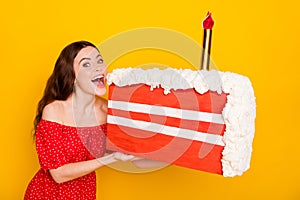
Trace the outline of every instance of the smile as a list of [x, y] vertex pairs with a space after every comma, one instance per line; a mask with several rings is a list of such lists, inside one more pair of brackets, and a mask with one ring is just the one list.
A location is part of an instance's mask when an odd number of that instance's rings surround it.
[[99, 75], [97, 76], [93, 79], [90, 81], [92, 82], [98, 87], [106, 86], [105, 85], [105, 79], [104, 75]]

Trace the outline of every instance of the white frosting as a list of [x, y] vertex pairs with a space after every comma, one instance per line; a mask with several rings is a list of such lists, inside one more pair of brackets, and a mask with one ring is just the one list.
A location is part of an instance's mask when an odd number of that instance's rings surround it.
[[208, 91], [215, 91], [219, 94], [223, 92], [229, 94], [227, 97], [227, 102], [222, 112], [222, 115], [226, 125], [226, 129], [223, 138], [225, 145], [222, 155], [222, 160], [223, 176], [228, 177], [232, 177], [236, 175], [242, 175], [245, 171], [249, 169], [252, 150], [252, 144], [255, 128], [256, 105], [253, 88], [250, 81], [247, 77], [233, 73], [227, 72], [222, 72], [214, 70], [208, 71], [203, 70], [197, 71], [168, 68], [163, 70], [156, 68], [145, 70], [138, 68], [124, 68], [120, 69], [117, 69], [107, 75], [107, 82], [109, 85], [113, 83], [118, 86], [127, 86], [137, 84], [145, 84], [150, 86], [150, 90], [160, 87], [164, 89], [164, 95], [170, 93], [170, 90], [185, 89], [194, 88], [198, 93], [202, 94]]

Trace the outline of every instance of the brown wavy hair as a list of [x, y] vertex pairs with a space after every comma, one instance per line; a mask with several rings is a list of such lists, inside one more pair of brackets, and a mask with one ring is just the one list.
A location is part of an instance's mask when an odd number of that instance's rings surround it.
[[43, 96], [38, 104], [36, 115], [34, 121], [34, 137], [36, 134], [36, 130], [39, 123], [42, 117], [43, 110], [45, 106], [51, 103], [56, 100], [66, 100], [70, 96], [73, 91], [75, 78], [75, 74], [73, 66], [74, 60], [80, 50], [84, 48], [89, 46], [93, 47], [97, 49], [95, 45], [89, 42], [85, 41], [79, 41], [70, 44], [63, 49], [58, 58], [55, 64], [54, 69], [52, 73], [47, 82], [44, 92]]

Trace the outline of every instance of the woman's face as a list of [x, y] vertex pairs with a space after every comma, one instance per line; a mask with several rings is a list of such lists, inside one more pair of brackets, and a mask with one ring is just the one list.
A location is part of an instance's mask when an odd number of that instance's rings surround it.
[[106, 93], [106, 89], [105, 78], [107, 73], [107, 69], [102, 57], [97, 49], [93, 47], [89, 46], [80, 50], [74, 60], [75, 80], [75, 91], [81, 90], [85, 93], [94, 95], [98, 96], [102, 96]]

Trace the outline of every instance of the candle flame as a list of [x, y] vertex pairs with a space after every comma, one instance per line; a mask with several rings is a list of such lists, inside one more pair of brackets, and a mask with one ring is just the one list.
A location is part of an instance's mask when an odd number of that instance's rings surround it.
[[214, 25], [214, 21], [212, 17], [211, 18], [211, 13], [209, 12], [208, 11], [207, 15], [202, 24], [204, 29], [212, 29]]

